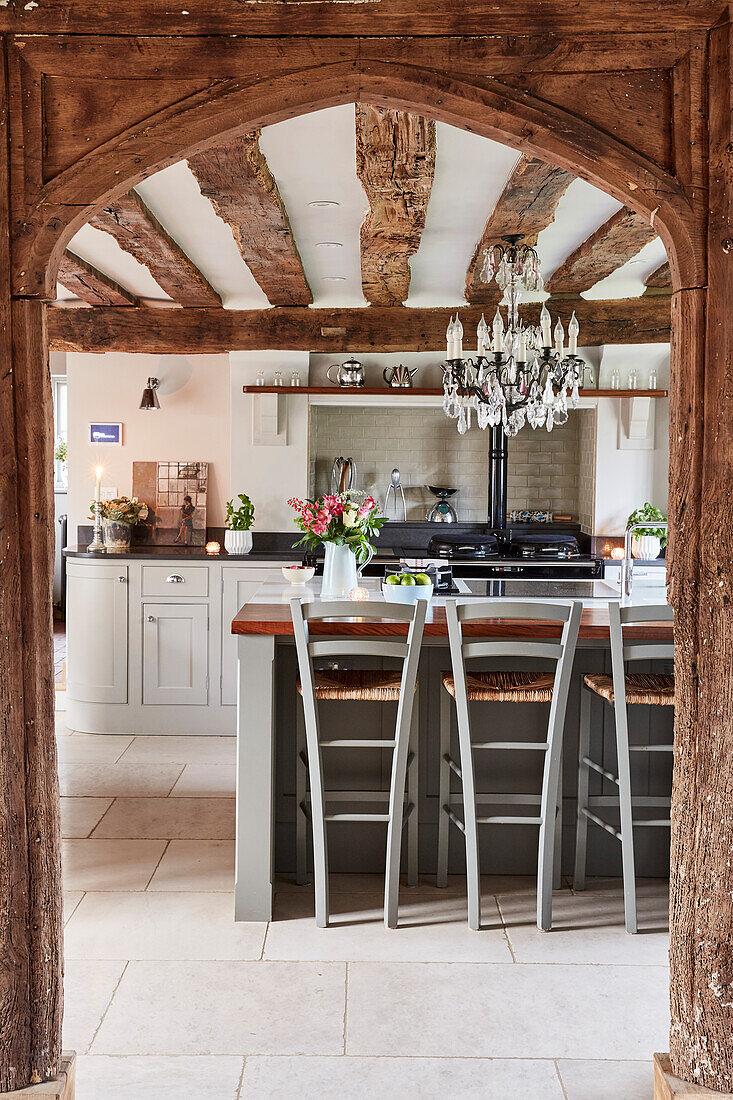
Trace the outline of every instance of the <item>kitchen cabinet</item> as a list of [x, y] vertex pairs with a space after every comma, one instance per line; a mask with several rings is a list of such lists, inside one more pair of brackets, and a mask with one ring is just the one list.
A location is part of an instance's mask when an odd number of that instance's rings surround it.
[[128, 589], [129, 567], [125, 565], [69, 562], [67, 568], [67, 603], [74, 606], [74, 613], [67, 621], [67, 693], [80, 701], [92, 703], [125, 704], [128, 696]]
[[147, 603], [143, 603], [143, 704], [187, 704], [206, 705], [208, 696], [208, 647], [209, 609], [206, 603]]
[[229, 630], [236, 610], [252, 598], [265, 579], [279, 578], [281, 561], [251, 562], [240, 559], [202, 559], [162, 558], [159, 553], [114, 560], [71, 553], [67, 559], [67, 723], [72, 730], [95, 733], [189, 734], [234, 735], [236, 727], [237, 663], [236, 645]]

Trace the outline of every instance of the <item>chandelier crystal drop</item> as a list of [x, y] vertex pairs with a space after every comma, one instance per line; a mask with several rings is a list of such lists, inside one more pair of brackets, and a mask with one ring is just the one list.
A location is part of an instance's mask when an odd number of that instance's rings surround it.
[[[477, 352], [475, 358], [463, 358], [463, 326], [458, 316], [451, 316], [447, 331], [447, 353], [443, 368], [443, 409], [448, 417], [457, 421], [457, 430], [462, 435], [469, 431], [474, 411], [479, 428], [502, 426], [508, 436], [515, 436], [526, 423], [534, 429], [545, 427], [548, 433], [568, 420], [568, 408], [577, 408], [586, 363], [577, 354], [579, 326], [574, 312], [568, 326], [568, 347], [565, 351], [565, 330], [559, 317], [553, 332], [551, 316], [545, 304], [542, 308], [538, 326], [528, 325], [520, 320], [518, 306], [523, 291], [536, 292], [544, 290], [539, 258], [534, 248], [520, 244], [522, 235], [511, 235], [487, 249], [481, 275], [487, 281], [495, 280], [503, 294], [490, 328], [483, 314], [477, 328]], [[502, 305], [508, 307], [506, 328], [501, 313]]]

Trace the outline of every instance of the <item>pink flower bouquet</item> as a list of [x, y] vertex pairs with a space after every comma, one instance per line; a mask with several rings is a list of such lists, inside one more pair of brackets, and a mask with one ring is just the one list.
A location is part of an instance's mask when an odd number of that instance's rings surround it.
[[371, 495], [350, 491], [340, 494], [328, 494], [318, 498], [302, 500], [295, 498], [288, 499], [288, 504], [296, 511], [295, 524], [303, 533], [303, 537], [294, 545], [314, 549], [324, 542], [349, 546], [360, 565], [367, 560], [371, 544], [370, 539], [388, 520], [379, 511], [378, 505]]

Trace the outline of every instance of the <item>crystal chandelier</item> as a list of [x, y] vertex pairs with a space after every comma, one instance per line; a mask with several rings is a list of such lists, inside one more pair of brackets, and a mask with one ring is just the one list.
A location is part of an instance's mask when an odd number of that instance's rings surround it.
[[[551, 317], [546, 305], [542, 307], [539, 326], [527, 325], [520, 321], [518, 308], [522, 291], [542, 291], [544, 287], [537, 252], [529, 245], [520, 245], [522, 235], [503, 236], [503, 244], [495, 244], [487, 250], [481, 276], [489, 283], [493, 277], [504, 294], [493, 321], [491, 334], [483, 314], [477, 329], [477, 353], [475, 359], [463, 357], [461, 319], [451, 317], [447, 332], [447, 356], [443, 368], [443, 408], [447, 416], [457, 420], [458, 433], [463, 434], [471, 427], [474, 411], [479, 428], [502, 426], [507, 436], [515, 436], [526, 422], [534, 429], [544, 426], [548, 432], [568, 419], [568, 407], [577, 408], [586, 363], [577, 354], [578, 323], [574, 311], [568, 327], [569, 344], [567, 354], [564, 349], [565, 330], [559, 318], [554, 330], [554, 349], [551, 337]], [[507, 306], [507, 324], [505, 328], [500, 309]]]

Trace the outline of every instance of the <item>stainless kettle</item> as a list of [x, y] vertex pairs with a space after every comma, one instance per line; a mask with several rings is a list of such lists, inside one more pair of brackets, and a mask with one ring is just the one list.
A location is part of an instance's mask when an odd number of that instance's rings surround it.
[[[333, 364], [327, 369], [326, 376], [330, 382], [345, 388], [356, 388], [365, 386], [365, 375], [364, 368], [361, 363], [352, 358], [341, 364]], [[336, 368], [338, 372], [335, 379], [331, 377], [331, 371]]]
[[412, 387], [412, 379], [419, 369], [418, 366], [411, 371], [401, 363], [397, 367], [387, 368], [383, 369], [383, 377], [385, 381], [389, 386], [397, 388], [408, 388]]

